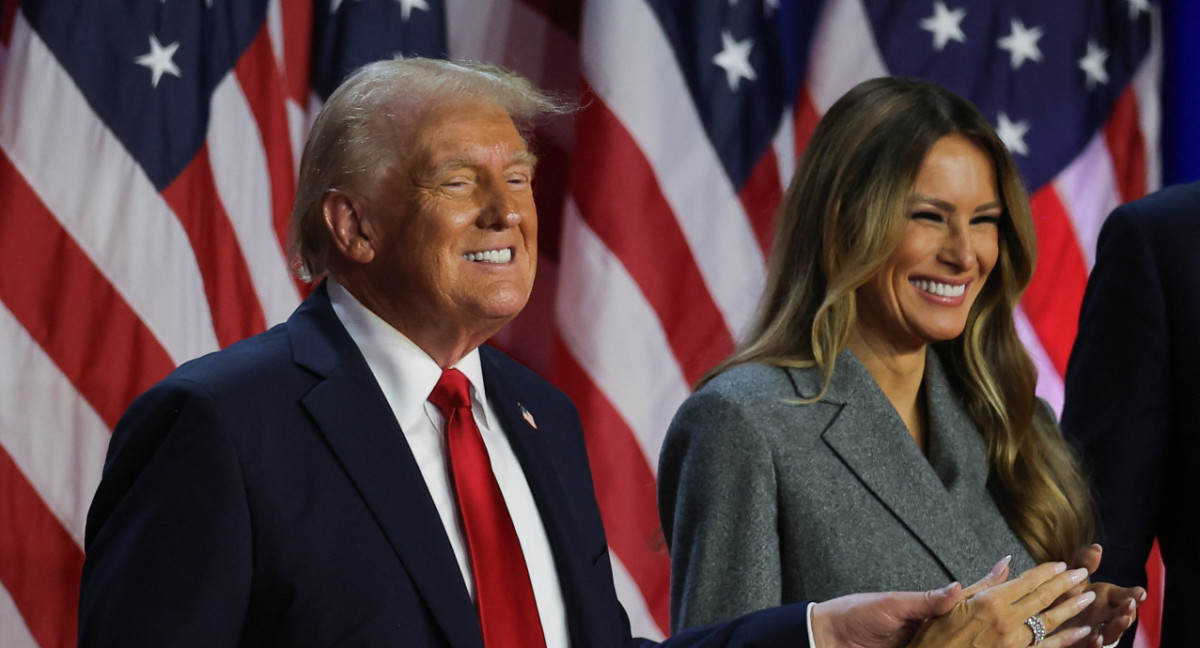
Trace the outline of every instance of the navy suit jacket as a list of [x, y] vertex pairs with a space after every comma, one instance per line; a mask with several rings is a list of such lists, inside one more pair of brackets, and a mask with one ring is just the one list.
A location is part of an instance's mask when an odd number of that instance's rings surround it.
[[[100, 486], [88, 515], [80, 609], [79, 643], [85, 646], [316, 646], [423, 646], [483, 648], [480, 627], [451, 548], [418, 467], [381, 390], [358, 349], [333, 312], [323, 285], [283, 325], [182, 366], [135, 401], [115, 429]], [[614, 592], [607, 546], [593, 491], [578, 414], [567, 397], [530, 371], [495, 350], [483, 346], [481, 358], [488, 396], [526, 475], [547, 532], [563, 590], [572, 647], [638, 645]], [[804, 608], [793, 606], [677, 637], [671, 644], [705, 646], [804, 642]], [[536, 430], [518, 414], [522, 406], [536, 417]]]
[[[1200, 615], [1200, 555], [1200, 348], [1200, 183], [1168, 188], [1117, 209], [1107, 218], [1100, 235], [1094, 269], [1085, 294], [1077, 337], [1068, 366], [1062, 430], [1081, 450], [1090, 473], [1099, 513], [1099, 534], [1105, 553], [1096, 578], [1123, 585], [1146, 584], [1144, 567], [1153, 539], [1157, 536], [1167, 570], [1162, 648], [1196, 646], [1196, 622]], [[1132, 646], [1133, 632], [1127, 632], [1121, 646]]]

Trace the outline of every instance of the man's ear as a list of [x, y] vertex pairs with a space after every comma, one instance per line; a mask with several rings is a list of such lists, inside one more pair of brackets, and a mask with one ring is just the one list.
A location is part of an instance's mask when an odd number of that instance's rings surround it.
[[334, 190], [327, 193], [322, 202], [322, 207], [324, 222], [334, 247], [340, 256], [353, 263], [366, 264], [371, 262], [375, 255], [375, 245], [371, 225], [365, 218], [359, 200], [341, 191]]

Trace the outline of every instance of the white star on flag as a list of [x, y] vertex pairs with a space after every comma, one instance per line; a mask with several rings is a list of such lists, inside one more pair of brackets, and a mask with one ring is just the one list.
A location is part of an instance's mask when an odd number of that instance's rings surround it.
[[966, 14], [966, 10], [961, 8], [949, 10], [943, 2], [938, 1], [934, 3], [934, 15], [921, 21], [920, 27], [934, 34], [933, 46], [935, 50], [942, 51], [946, 45], [951, 40], [962, 43], [966, 43], [966, 37], [961, 28], [961, 23]]
[[1151, 8], [1149, 0], [1128, 0], [1129, 4], [1129, 16], [1131, 20], [1136, 20], [1141, 12], [1149, 13]]
[[1014, 18], [1011, 22], [1011, 31], [1010, 35], [998, 39], [998, 46], [1002, 49], [1009, 51], [1011, 56], [1010, 61], [1012, 69], [1016, 70], [1027, 60], [1038, 62], [1043, 61], [1043, 55], [1038, 46], [1038, 40], [1043, 36], [1043, 30], [1039, 25], [1030, 29], [1026, 28], [1021, 20]]
[[411, 15], [412, 10], [415, 9], [426, 11], [430, 10], [426, 0], [397, 0], [401, 7], [401, 13], [403, 21], [408, 21]]
[[149, 38], [150, 49], [148, 53], [136, 58], [135, 62], [150, 69], [152, 73], [152, 87], [156, 88], [159, 81], [164, 74], [170, 74], [177, 77], [181, 77], [181, 72], [172, 60], [174, 54], [181, 44], [177, 41], [164, 48], [153, 33]]
[[728, 30], [723, 30], [721, 35], [723, 44], [723, 50], [713, 57], [713, 63], [724, 69], [731, 90], [736, 91], [742, 78], [752, 81], [756, 80], [756, 73], [749, 61], [749, 57], [753, 44], [753, 40], [749, 38], [741, 41], [736, 41]]
[[997, 135], [1012, 153], [1025, 156], [1029, 154], [1028, 148], [1024, 141], [1024, 137], [1030, 127], [1028, 121], [1024, 120], [1013, 123], [1005, 112], [1000, 112], [998, 116]]
[[1092, 39], [1087, 42], [1087, 54], [1078, 61], [1078, 67], [1087, 75], [1086, 86], [1090, 91], [1098, 83], [1107, 85], [1109, 78], [1105, 66], [1109, 54], [1105, 49], [1096, 44]]

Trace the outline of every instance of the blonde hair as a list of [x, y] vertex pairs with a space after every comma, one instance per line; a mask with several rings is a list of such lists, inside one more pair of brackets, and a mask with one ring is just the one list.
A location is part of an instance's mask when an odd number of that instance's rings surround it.
[[759, 363], [783, 367], [817, 367], [822, 374], [823, 388], [809, 403], [823, 398], [832, 379], [836, 358], [846, 348], [857, 321], [856, 291], [879, 271], [903, 236], [911, 191], [927, 152], [940, 138], [954, 133], [967, 137], [989, 156], [994, 165], [1005, 215], [1000, 224], [999, 259], [970, 312], [963, 335], [933, 346], [987, 442], [990, 490], [1003, 516], [1036, 560], [1070, 560], [1092, 539], [1093, 519], [1087, 484], [1075, 457], [1035, 395], [1036, 371], [1015, 330], [1013, 311], [1033, 274], [1036, 246], [1028, 198], [1014, 162], [986, 119], [967, 101], [940, 86], [915, 80], [881, 78], [860, 83], [835, 103], [818, 124], [781, 205], [766, 286], [753, 327], [745, 341], [730, 356], [701, 380], [700, 385], [736, 365]]
[[513, 119], [524, 138], [528, 139], [529, 125], [537, 116], [569, 112], [568, 105], [538, 90], [529, 80], [491, 64], [420, 58], [375, 61], [357, 70], [330, 96], [313, 124], [302, 155], [297, 191], [290, 222], [290, 253], [299, 260], [298, 274], [309, 282], [325, 272], [330, 241], [323, 220], [323, 200], [329, 191], [363, 186], [401, 162], [407, 142], [402, 139], [407, 130], [438, 105], [466, 101], [481, 101], [503, 107]]

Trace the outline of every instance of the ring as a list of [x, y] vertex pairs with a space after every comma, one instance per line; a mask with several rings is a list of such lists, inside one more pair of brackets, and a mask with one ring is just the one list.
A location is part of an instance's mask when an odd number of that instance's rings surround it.
[[1025, 620], [1025, 624], [1029, 627], [1033, 634], [1033, 639], [1032, 646], [1041, 643], [1045, 638], [1046, 634], [1044, 625], [1039, 616], [1035, 615]]

